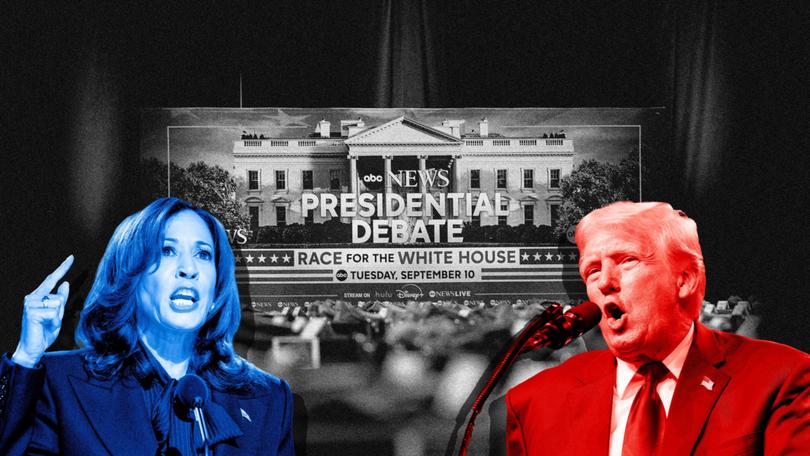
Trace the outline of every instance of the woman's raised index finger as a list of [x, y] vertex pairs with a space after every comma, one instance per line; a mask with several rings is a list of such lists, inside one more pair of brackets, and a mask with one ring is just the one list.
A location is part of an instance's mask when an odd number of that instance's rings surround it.
[[74, 260], [74, 257], [71, 253], [51, 274], [50, 273], [32, 294], [38, 295], [42, 294], [42, 295], [50, 293], [50, 292], [68, 271], [72, 265]]

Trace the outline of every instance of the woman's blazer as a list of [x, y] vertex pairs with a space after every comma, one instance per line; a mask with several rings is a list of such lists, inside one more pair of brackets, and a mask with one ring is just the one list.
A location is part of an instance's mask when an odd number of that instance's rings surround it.
[[[40, 454], [83, 455], [155, 455], [158, 447], [140, 383], [130, 376], [111, 380], [100, 380], [90, 375], [84, 368], [80, 351], [46, 353], [38, 367], [31, 369], [13, 364], [6, 354], [0, 361], [0, 455]], [[223, 407], [241, 430], [242, 435], [215, 445], [212, 449], [212, 455], [294, 455], [292, 428], [293, 399], [286, 381], [270, 376], [270, 386], [252, 394], [236, 394], [212, 389], [212, 400]]]

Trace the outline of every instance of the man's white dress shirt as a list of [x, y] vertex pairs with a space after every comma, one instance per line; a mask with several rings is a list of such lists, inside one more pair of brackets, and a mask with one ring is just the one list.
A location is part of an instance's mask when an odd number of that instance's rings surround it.
[[[626, 425], [632, 404], [636, 395], [642, 386], [644, 381], [642, 376], [637, 374], [637, 368], [631, 364], [617, 358], [616, 383], [614, 389], [609, 452], [609, 456], [621, 456]], [[656, 390], [663, 404], [666, 413], [668, 414], [678, 378], [679, 378], [694, 336], [694, 322], [687, 334], [671, 353], [662, 362], [669, 371], [667, 377], [658, 384]]]

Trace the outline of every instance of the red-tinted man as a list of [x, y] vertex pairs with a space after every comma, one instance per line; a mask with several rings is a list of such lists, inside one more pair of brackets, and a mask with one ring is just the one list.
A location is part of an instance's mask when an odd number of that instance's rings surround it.
[[698, 323], [706, 278], [695, 222], [666, 203], [639, 203], [621, 202], [591, 212], [577, 225], [576, 240], [580, 253], [579, 267], [590, 300], [597, 304], [604, 314], [599, 326], [610, 350], [584, 353], [517, 386], [507, 393], [507, 447], [509, 455], [608, 455], [612, 456], [687, 455], [810, 455], [810, 356], [786, 346], [713, 331]]

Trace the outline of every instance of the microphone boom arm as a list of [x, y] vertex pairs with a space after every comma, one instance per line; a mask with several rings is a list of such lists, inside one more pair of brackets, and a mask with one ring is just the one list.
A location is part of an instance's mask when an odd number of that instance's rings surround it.
[[543, 327], [550, 322], [563, 319], [563, 307], [559, 304], [553, 303], [541, 314], [530, 320], [513, 341], [500, 361], [493, 370], [489, 379], [475, 399], [471, 408], [471, 414], [464, 435], [459, 452], [459, 456], [466, 456], [468, 447], [471, 441], [475, 420], [482, 408], [485, 401], [504, 374], [520, 354], [540, 347], [544, 339], [539, 335], [544, 334]]

